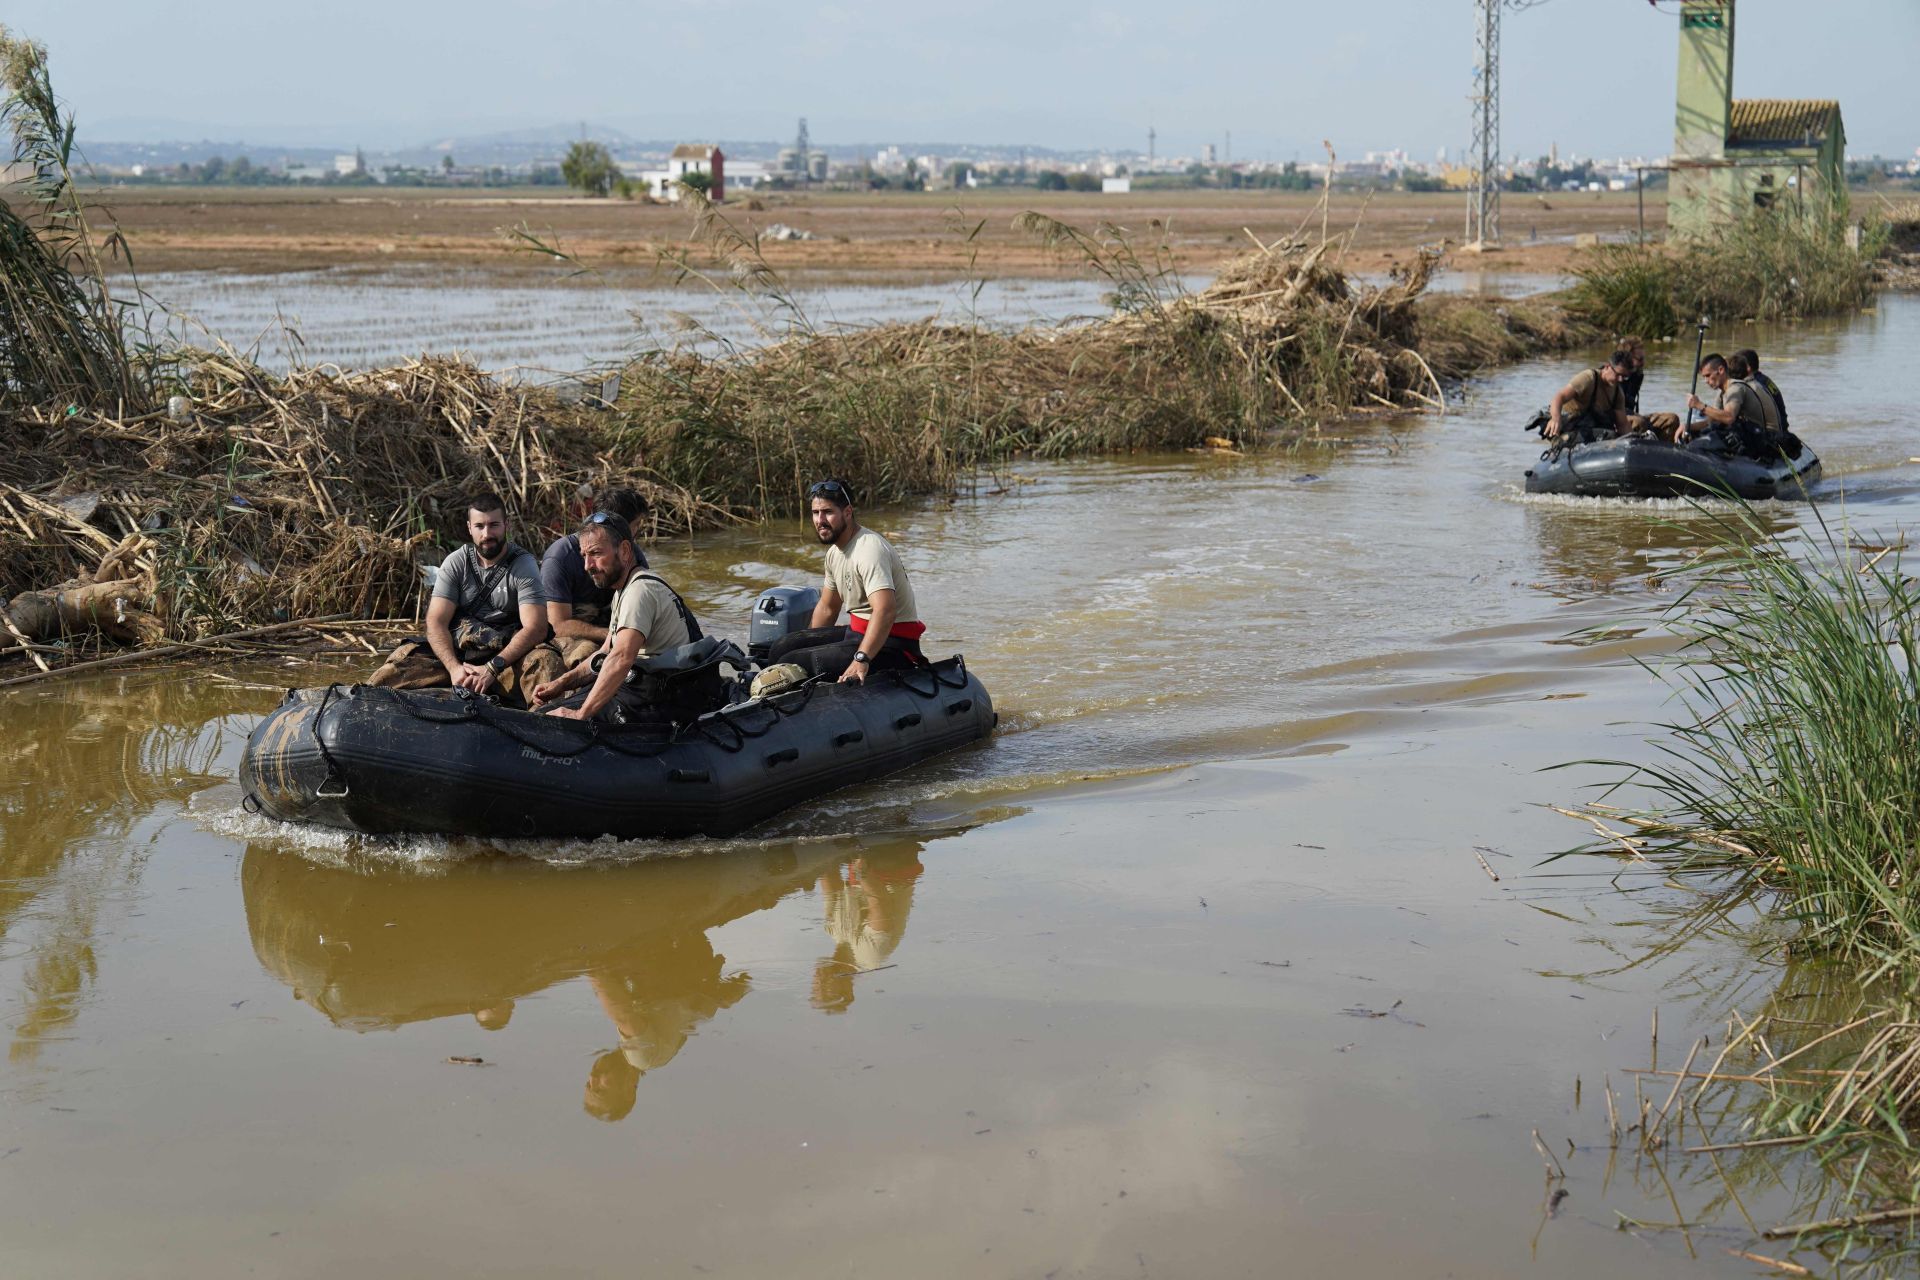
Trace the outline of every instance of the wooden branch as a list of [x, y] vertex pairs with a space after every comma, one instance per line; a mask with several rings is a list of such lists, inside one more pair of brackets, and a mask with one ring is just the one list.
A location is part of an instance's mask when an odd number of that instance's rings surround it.
[[49, 664], [40, 655], [37, 648], [15, 624], [6, 609], [4, 603], [0, 603], [0, 624], [17, 641], [19, 646], [38, 667], [43, 674], [50, 672]]
[[300, 619], [151, 649], [140, 649], [42, 672], [0, 681], [0, 688], [37, 682], [42, 679], [148, 659], [160, 658], [216, 646], [226, 643], [294, 629], [341, 622], [352, 616], [344, 613], [324, 617]]

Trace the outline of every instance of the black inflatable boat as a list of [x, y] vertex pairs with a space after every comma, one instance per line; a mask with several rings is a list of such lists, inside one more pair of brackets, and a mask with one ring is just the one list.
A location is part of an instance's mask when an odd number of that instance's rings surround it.
[[242, 757], [240, 779], [248, 807], [272, 817], [369, 833], [424, 832], [493, 837], [671, 837], [732, 834], [806, 798], [885, 775], [989, 735], [997, 718], [986, 690], [957, 655], [920, 669], [874, 673], [863, 686], [817, 681], [789, 691], [724, 707], [678, 727], [589, 724], [506, 709], [489, 700], [450, 690], [411, 691], [342, 685], [293, 692], [253, 730]]
[[1543, 454], [1526, 472], [1525, 487], [1528, 493], [1602, 497], [1698, 497], [1729, 492], [1746, 500], [1805, 499], [1809, 488], [1820, 478], [1821, 464], [1812, 449], [1802, 444], [1798, 458], [1775, 457], [1770, 463], [1734, 453], [1672, 445], [1650, 435], [1634, 435], [1593, 442]]

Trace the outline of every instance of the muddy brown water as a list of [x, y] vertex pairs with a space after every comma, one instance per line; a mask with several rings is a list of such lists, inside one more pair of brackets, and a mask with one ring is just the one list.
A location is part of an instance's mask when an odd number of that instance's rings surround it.
[[[1603, 1079], [1630, 1103], [1657, 1006], [1662, 1067], [1781, 978], [1738, 928], [1655, 952], [1685, 898], [1606, 862], [1540, 860], [1581, 834], [1548, 809], [1604, 774], [1538, 771], [1562, 760], [1636, 754], [1664, 696], [1632, 659], [1660, 659], [1660, 577], [1699, 543], [1699, 517], [1678, 506], [1524, 500], [1516, 483], [1530, 452], [1517, 424], [1566, 369], [1537, 365], [1489, 378], [1454, 415], [1342, 427], [1342, 444], [1252, 457], [1152, 457], [1020, 467], [949, 503], [872, 514], [908, 557], [937, 648], [965, 650], [1003, 709], [996, 738], [892, 780], [826, 797], [727, 843], [536, 845], [364, 840], [276, 827], [241, 812], [232, 778], [244, 733], [286, 685], [354, 675], [354, 667], [209, 668], [30, 686], [0, 698], [0, 1263], [10, 1275], [1135, 1275], [1749, 1275], [1754, 1235], [1713, 1167], [1608, 1154]], [[1827, 465], [1827, 512], [1879, 537], [1915, 519], [1920, 492], [1898, 364], [1920, 342], [1920, 301], [1896, 297], [1851, 322], [1723, 337], [1756, 339]], [[819, 563], [798, 530], [778, 527], [659, 546], [654, 560], [723, 631], [764, 584], [804, 580]], [[1727, 1170], [1740, 1205], [1763, 1227], [1802, 1207], [1754, 1161]], [[1650, 399], [1683, 393], [1685, 355], [1657, 352]], [[1568, 1196], [1550, 1210], [1534, 1129], [1566, 1167]]]

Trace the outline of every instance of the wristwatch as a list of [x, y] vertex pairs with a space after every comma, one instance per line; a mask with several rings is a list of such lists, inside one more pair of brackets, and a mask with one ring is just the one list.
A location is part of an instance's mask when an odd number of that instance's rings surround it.
[[870, 664], [872, 660], [870, 656], [862, 652], [856, 651], [851, 660], [863, 664]]
[[486, 665], [488, 670], [497, 676], [505, 669], [505, 664], [498, 655], [488, 659]]

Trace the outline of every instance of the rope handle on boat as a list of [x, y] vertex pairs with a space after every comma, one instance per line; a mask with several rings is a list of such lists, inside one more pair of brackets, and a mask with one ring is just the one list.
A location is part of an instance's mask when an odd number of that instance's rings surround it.
[[[349, 794], [350, 788], [344, 779], [321, 734], [321, 723], [328, 705], [340, 686], [336, 684], [330, 683], [322, 694], [311, 724], [311, 733], [316, 746], [327, 767], [327, 773], [315, 789], [314, 798], [344, 798]], [[328, 790], [329, 782], [337, 786], [338, 790]]]
[[921, 668], [897, 669], [889, 673], [908, 691], [922, 698], [933, 699], [939, 697], [942, 687], [956, 690], [965, 688], [969, 681], [963, 655], [955, 655], [951, 660], [958, 672], [958, 680], [950, 680], [942, 672], [939, 664], [930, 664], [924, 669], [930, 680], [930, 684], [923, 688], [914, 683], [908, 676], [920, 674]]
[[[742, 722], [740, 712], [731, 712], [732, 708], [722, 708], [717, 714], [697, 719], [688, 726], [709, 742], [730, 754], [743, 750], [749, 741], [765, 736], [781, 719], [797, 714], [809, 705], [816, 690], [829, 679], [824, 672], [810, 678], [794, 688], [750, 704], [737, 704], [748, 712], [771, 711], [771, 716], [758, 729]], [[715, 734], [714, 725], [723, 726], [731, 736], [731, 741]]]
[[650, 758], [658, 755], [672, 744], [672, 740], [650, 742], [636, 748], [621, 742], [618, 732], [606, 732], [609, 727], [595, 721], [568, 721], [584, 730], [581, 742], [570, 750], [564, 750], [520, 733], [509, 724], [486, 713], [486, 708], [498, 706], [491, 698], [475, 695], [471, 690], [459, 690], [456, 696], [466, 709], [464, 715], [442, 716], [425, 713], [411, 700], [402, 696], [404, 691], [389, 688], [385, 690], [408, 715], [425, 723], [440, 725], [461, 724], [476, 721], [522, 747], [552, 759], [572, 759], [584, 754], [597, 744], [631, 758]]

